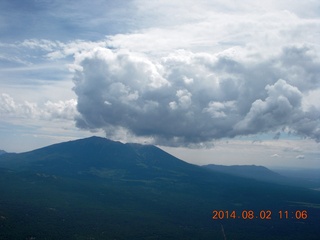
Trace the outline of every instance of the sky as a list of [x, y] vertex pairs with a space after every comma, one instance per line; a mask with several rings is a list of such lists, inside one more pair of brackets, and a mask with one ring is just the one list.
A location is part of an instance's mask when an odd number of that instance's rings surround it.
[[315, 0], [267, 0], [258, 1], [212, 0], [186, 1], [124, 0], [114, 1], [108, 0], [74, 1], [52, 0], [0, 0], [0, 149], [10, 152], [24, 152], [52, 144], [96, 135], [119, 141], [154, 144], [182, 159], [199, 165], [212, 163], [225, 165], [250, 164], [278, 167], [320, 168], [320, 2]]

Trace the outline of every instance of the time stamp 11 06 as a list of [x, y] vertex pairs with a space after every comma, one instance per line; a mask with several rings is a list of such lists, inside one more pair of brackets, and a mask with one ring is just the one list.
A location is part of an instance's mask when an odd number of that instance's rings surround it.
[[251, 220], [256, 219], [264, 220], [281, 219], [286, 219], [305, 220], [308, 218], [308, 214], [307, 210], [298, 210], [292, 211], [284, 210], [280, 210], [276, 212], [269, 210], [262, 210], [258, 211], [252, 210], [244, 210], [240, 211], [232, 210], [231, 211], [227, 210], [213, 210], [212, 213], [212, 220], [233, 219]]

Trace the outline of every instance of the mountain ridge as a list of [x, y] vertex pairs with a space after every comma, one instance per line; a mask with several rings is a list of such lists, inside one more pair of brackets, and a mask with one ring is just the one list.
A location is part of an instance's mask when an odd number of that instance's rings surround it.
[[[97, 136], [93, 136], [87, 138], [58, 143], [37, 149], [21, 153], [7, 153], [0, 155], [0, 167], [23, 171], [30, 169], [50, 174], [79, 175], [86, 176], [93, 175], [106, 176], [111, 175], [122, 176], [130, 178], [152, 177], [171, 176], [175, 174], [182, 176], [181, 169], [189, 169], [195, 175], [199, 175], [204, 174], [203, 178], [209, 175], [198, 168], [200, 168], [215, 172], [215, 174], [226, 174], [238, 177], [279, 184], [305, 187], [318, 188], [318, 184], [312, 182], [281, 175], [263, 166], [249, 165], [238, 165], [228, 166], [211, 164], [200, 166], [188, 163], [172, 155], [153, 145], [146, 145], [134, 143], [124, 143]], [[194, 178], [191, 174], [190, 178]]]
[[257, 179], [268, 179], [268, 180], [273, 177], [276, 178], [282, 177], [281, 175], [267, 168], [268, 167], [253, 165], [233, 165], [229, 166], [212, 164], [207, 164], [209, 165], [202, 165], [202, 167], [217, 171], [231, 174], [250, 178]]
[[89, 173], [92, 168], [101, 169], [126, 169], [132, 175], [141, 173], [141, 170], [146, 169], [150, 170], [154, 175], [158, 169], [168, 174], [171, 171], [178, 171], [182, 168], [192, 168], [196, 166], [183, 161], [152, 145], [145, 145], [133, 143], [123, 143], [110, 140], [106, 138], [96, 137], [92, 137], [55, 144], [49, 146], [18, 154], [8, 154], [0, 158], [0, 166], [3, 167], [18, 170], [28, 170], [31, 165], [33, 170], [41, 170], [48, 173], [56, 174], [59, 172], [63, 172], [68, 175], [75, 175], [79, 172], [85, 172]]
[[309, 179], [303, 179], [293, 175], [285, 175], [273, 170], [263, 166], [249, 165], [232, 165], [230, 166], [211, 164], [201, 166], [204, 168], [212, 170], [211, 171], [229, 174], [233, 176], [237, 176], [261, 181], [279, 184], [293, 186], [297, 186], [309, 188], [319, 188], [319, 181], [313, 181]]
[[[220, 229], [222, 224], [228, 239], [244, 239], [283, 240], [284, 236], [293, 240], [317, 240], [320, 233], [318, 223], [320, 192], [305, 189], [258, 181], [211, 170], [185, 162], [154, 146], [119, 142], [99, 137], [91, 137], [52, 145], [24, 153], [14, 154], [5, 154], [0, 157], [0, 239], [70, 239], [74, 240], [93, 239], [197, 239], [224, 239]], [[277, 217], [279, 210], [297, 211], [304, 208], [309, 214], [306, 220], [282, 220]], [[238, 217], [234, 219], [221, 218], [213, 219], [214, 210], [224, 213], [235, 211]], [[272, 212], [272, 220], [259, 219], [260, 213], [268, 209]], [[256, 212], [256, 219], [242, 219], [249, 210]]]

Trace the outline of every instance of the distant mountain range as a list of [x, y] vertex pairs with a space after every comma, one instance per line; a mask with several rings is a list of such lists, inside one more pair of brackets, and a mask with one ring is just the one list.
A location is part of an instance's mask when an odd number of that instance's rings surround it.
[[226, 173], [243, 177], [246, 177], [259, 180], [271, 181], [275, 181], [278, 179], [282, 180], [283, 176], [272, 171], [267, 168], [262, 166], [250, 165], [241, 165], [225, 166], [221, 165], [209, 164], [210, 165], [205, 165], [202, 167], [207, 168], [216, 171]]
[[[202, 167], [187, 163], [154, 146], [129, 143], [125, 144], [98, 137], [82, 139], [56, 144], [28, 152], [16, 154], [12, 153], [2, 154], [0, 158], [0, 239], [219, 239], [303, 239], [314, 240], [319, 238], [320, 192], [307, 189], [255, 180], [261, 178], [266, 180], [279, 175], [264, 168], [253, 166], [242, 168], [235, 167], [227, 168], [220, 166]], [[307, 211], [307, 217], [302, 218], [302, 211]], [[280, 217], [279, 211], [283, 212]]]
[[[319, 170], [312, 170], [312, 169], [301, 171], [303, 170], [276, 170], [277, 172], [271, 170], [267, 168], [262, 166], [250, 165], [240, 165], [226, 166], [220, 165], [210, 164], [208, 165], [203, 165], [202, 167], [218, 172], [223, 173], [229, 174], [235, 176], [243, 177], [256, 180], [274, 183], [285, 185], [296, 186], [311, 188], [320, 188], [320, 176], [316, 177], [320, 172]], [[302, 172], [305, 173], [302, 178], [301, 174]], [[310, 178], [307, 178], [308, 173]], [[310, 175], [311, 173], [314, 175]]]
[[7, 151], [1, 150], [0, 151], [0, 155], [7, 153], [5, 152]]

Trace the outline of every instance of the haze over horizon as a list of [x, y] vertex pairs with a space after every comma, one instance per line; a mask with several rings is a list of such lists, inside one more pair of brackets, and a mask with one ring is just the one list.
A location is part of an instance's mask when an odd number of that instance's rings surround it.
[[182, 159], [197, 164], [252, 164], [268, 166], [320, 167], [320, 66], [319, 51], [320, 5], [317, 1], [219, 1], [150, 1], [142, 0], [120, 1], [81, 0], [76, 2], [33, 0], [27, 2], [4, 0], [0, 4], [0, 149], [10, 152], [28, 151], [55, 143], [97, 135], [116, 140], [154, 144]]

